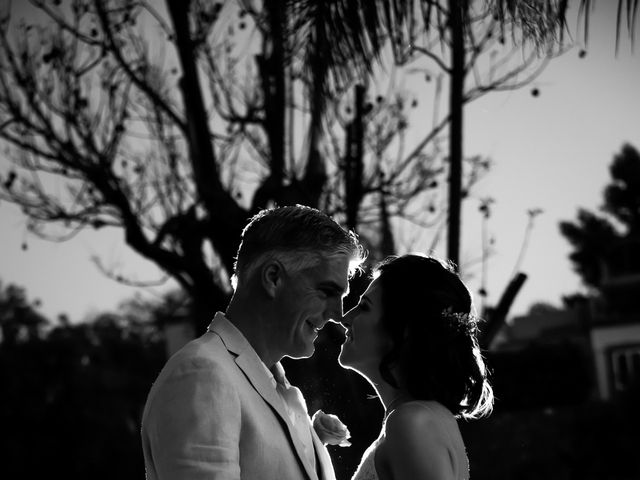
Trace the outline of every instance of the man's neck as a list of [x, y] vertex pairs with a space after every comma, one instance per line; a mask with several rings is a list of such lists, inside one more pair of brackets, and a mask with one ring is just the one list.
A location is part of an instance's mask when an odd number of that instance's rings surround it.
[[250, 309], [243, 308], [238, 301], [234, 302], [232, 301], [226, 311], [225, 316], [243, 335], [263, 362], [269, 369], [283, 357], [272, 350], [269, 343], [269, 334], [267, 326], [268, 322], [265, 321], [260, 314]]

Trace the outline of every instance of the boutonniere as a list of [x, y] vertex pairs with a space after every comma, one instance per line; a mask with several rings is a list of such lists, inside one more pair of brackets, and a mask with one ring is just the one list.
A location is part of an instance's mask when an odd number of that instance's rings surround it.
[[313, 415], [312, 420], [313, 427], [320, 440], [326, 445], [337, 445], [343, 447], [347, 447], [351, 445], [348, 439], [350, 438], [350, 433], [344, 422], [343, 424], [336, 415], [324, 413], [322, 410], [319, 410]]

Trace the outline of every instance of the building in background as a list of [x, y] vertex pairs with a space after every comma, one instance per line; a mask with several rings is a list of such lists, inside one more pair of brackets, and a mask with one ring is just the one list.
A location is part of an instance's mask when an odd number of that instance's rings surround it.
[[640, 241], [625, 239], [613, 246], [602, 266], [603, 276], [600, 292], [591, 301], [590, 337], [596, 370], [598, 390], [601, 398], [607, 400], [632, 389], [640, 386]]
[[497, 351], [525, 351], [529, 349], [546, 349], [547, 352], [554, 348], [569, 348], [584, 355], [593, 380], [593, 397], [606, 401], [611, 400], [640, 387], [640, 241], [624, 239], [611, 246], [602, 262], [602, 280], [600, 286], [582, 302], [575, 302], [562, 308], [540, 303], [532, 306], [528, 314], [512, 318], [502, 329], [492, 344], [491, 349]]

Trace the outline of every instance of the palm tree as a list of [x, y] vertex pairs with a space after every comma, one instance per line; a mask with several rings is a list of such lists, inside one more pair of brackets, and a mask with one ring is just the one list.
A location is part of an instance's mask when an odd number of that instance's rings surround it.
[[[323, 74], [336, 73], [345, 74], [344, 65], [356, 65], [368, 70], [379, 59], [381, 50], [386, 44], [390, 45], [396, 61], [402, 63], [407, 62], [407, 52], [413, 49], [417, 40], [433, 32], [439, 47], [450, 51], [449, 65], [450, 73], [449, 95], [450, 99], [449, 152], [450, 171], [448, 233], [448, 256], [454, 263], [459, 264], [460, 210], [463, 196], [462, 179], [463, 141], [463, 109], [465, 102], [464, 83], [469, 70], [467, 66], [475, 44], [472, 25], [479, 17], [491, 15], [499, 25], [502, 37], [509, 35], [515, 44], [533, 43], [545, 55], [554, 44], [563, 44], [567, 27], [566, 16], [570, 5], [568, 0], [553, 1], [501, 0], [392, 0], [377, 1], [357, 0], [334, 0], [327, 2], [317, 2], [309, 0], [288, 0], [298, 18], [297, 23], [313, 25], [314, 31], [325, 32], [321, 38], [325, 41], [331, 35], [329, 54], [315, 59], [321, 61], [322, 66], [317, 77], [319, 82], [325, 82]], [[626, 26], [628, 33], [633, 41], [639, 0], [619, 0], [616, 35], [616, 51], [622, 29]], [[594, 3], [590, 0], [579, 0], [579, 17], [584, 23], [584, 38], [588, 42], [590, 13]], [[322, 49], [327, 44], [318, 42], [310, 50]]]

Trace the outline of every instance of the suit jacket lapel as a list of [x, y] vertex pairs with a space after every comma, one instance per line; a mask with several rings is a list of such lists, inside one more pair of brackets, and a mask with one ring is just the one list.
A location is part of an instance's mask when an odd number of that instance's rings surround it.
[[259, 359], [257, 361], [249, 354], [244, 353], [240, 355], [235, 359], [236, 363], [246, 376], [256, 390], [263, 398], [279, 415], [284, 421], [288, 422], [288, 417], [284, 406], [282, 400], [273, 386], [271, 380], [267, 375], [262, 364], [258, 363]]
[[[304, 411], [307, 421], [305, 427], [309, 429], [312, 437], [314, 433], [310, 423], [304, 399], [300, 390], [295, 387], [291, 387], [285, 375], [282, 365], [278, 361], [271, 370], [278, 379], [285, 385], [291, 389], [290, 394], [296, 398], [291, 399], [292, 402], [298, 403], [297, 407]], [[297, 455], [301, 459], [307, 473], [311, 479], [318, 480], [318, 473], [311, 463], [308, 462], [302, 446], [301, 441], [293, 441]], [[294, 433], [295, 429], [291, 424], [287, 415], [287, 424], [292, 438], [298, 438], [298, 434]], [[314, 443], [312, 447], [316, 450]]]
[[312, 427], [311, 431], [314, 447], [316, 454], [318, 469], [318, 476], [320, 480], [336, 480], [335, 474], [330, 456], [326, 448]]
[[229, 351], [236, 355], [235, 362], [243, 372], [255, 389], [280, 417], [286, 426], [292, 444], [309, 477], [313, 480], [317, 480], [317, 474], [306, 460], [299, 442], [289, 419], [282, 399], [277, 392], [265, 369], [264, 365], [253, 348], [239, 330], [230, 322], [226, 319], [222, 313], [217, 312], [207, 331], [216, 333], [222, 340]]

